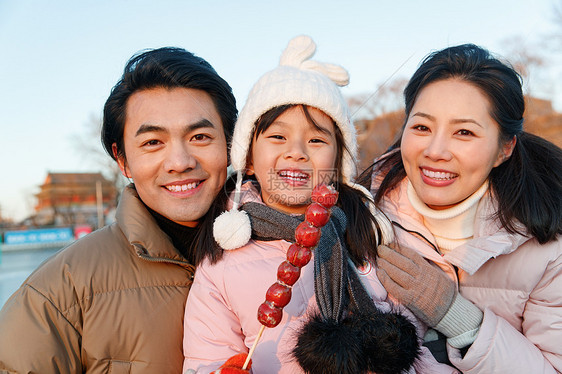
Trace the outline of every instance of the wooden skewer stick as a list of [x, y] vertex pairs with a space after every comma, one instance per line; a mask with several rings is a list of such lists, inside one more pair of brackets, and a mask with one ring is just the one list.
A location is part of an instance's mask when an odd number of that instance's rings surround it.
[[246, 370], [246, 369], [258, 343], [264, 331], [265, 327], [265, 325], [262, 325], [257, 335], [256, 339], [253, 344], [249, 352], [244, 364], [242, 368], [242, 370]]

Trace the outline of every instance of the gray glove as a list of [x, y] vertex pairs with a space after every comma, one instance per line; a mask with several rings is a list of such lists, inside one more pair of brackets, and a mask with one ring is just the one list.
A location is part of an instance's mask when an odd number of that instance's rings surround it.
[[448, 343], [455, 348], [461, 348], [470, 345], [476, 339], [483, 317], [482, 311], [468, 300], [459, 294], [453, 281], [436, 265], [426, 260], [415, 250], [405, 247], [395, 249], [382, 245], [377, 248], [379, 257], [377, 261], [378, 267], [377, 276], [387, 291], [413, 312], [417, 317], [430, 326], [441, 332], [448, 337]]
[[378, 269], [377, 274], [379, 279], [388, 292], [409, 309], [419, 318], [431, 327], [435, 327], [447, 312], [454, 300], [457, 292], [455, 284], [443, 271], [434, 264], [429, 262], [414, 250], [403, 246], [395, 249], [382, 245], [378, 249]]

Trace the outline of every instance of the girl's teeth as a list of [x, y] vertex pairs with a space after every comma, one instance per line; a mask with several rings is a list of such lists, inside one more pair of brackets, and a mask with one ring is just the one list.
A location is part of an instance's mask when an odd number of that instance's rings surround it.
[[285, 178], [302, 179], [307, 179], [308, 177], [308, 175], [304, 173], [294, 172], [287, 171], [283, 171], [279, 173], [280, 176]]

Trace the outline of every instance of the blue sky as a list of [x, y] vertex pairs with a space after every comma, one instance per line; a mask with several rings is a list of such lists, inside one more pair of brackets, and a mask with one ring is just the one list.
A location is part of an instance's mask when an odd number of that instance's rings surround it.
[[[292, 37], [301, 34], [309, 34], [318, 45], [315, 59], [342, 65], [350, 72], [351, 81], [344, 94], [369, 93], [390, 77], [409, 77], [426, 53], [451, 45], [470, 42], [484, 46], [497, 53], [507, 55], [505, 39], [518, 37], [524, 45], [540, 45], [555, 30], [551, 12], [557, 0], [515, 1], [502, 0], [450, 1], [330, 1], [159, 1], [56, 1], [0, 0], [0, 120], [2, 143], [0, 157], [3, 174], [0, 184], [0, 208], [3, 216], [20, 219], [31, 213], [34, 202], [33, 195], [49, 172], [98, 171], [99, 167], [73, 144], [76, 137], [86, 133], [91, 118], [100, 116], [104, 102], [130, 56], [142, 49], [169, 46], [183, 47], [207, 59], [232, 86], [240, 108], [252, 84], [266, 71], [276, 66], [281, 52]], [[557, 109], [561, 109], [562, 86], [555, 84], [562, 81], [560, 55], [552, 55], [548, 76], [529, 84], [535, 95], [554, 100]]]

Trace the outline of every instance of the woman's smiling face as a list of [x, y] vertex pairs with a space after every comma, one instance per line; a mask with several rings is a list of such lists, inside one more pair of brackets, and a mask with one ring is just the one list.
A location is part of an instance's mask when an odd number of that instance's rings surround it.
[[430, 83], [421, 90], [407, 120], [401, 141], [402, 158], [407, 175], [420, 199], [432, 209], [443, 209], [456, 205], [474, 193], [487, 179], [492, 169], [500, 164], [510, 155], [514, 144], [501, 145], [499, 138], [499, 126], [489, 113], [489, 102], [486, 96], [475, 86], [459, 79], [453, 78]]

